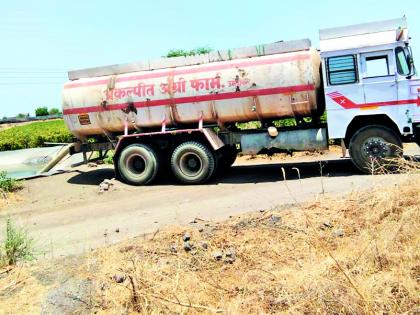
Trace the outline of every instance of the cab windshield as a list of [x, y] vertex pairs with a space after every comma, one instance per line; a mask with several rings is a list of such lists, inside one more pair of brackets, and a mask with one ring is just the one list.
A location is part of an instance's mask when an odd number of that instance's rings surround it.
[[395, 50], [397, 65], [397, 70], [400, 75], [408, 76], [411, 75], [415, 74], [414, 67], [411, 60], [412, 60], [411, 53], [410, 55], [410, 51], [408, 48], [398, 47]]

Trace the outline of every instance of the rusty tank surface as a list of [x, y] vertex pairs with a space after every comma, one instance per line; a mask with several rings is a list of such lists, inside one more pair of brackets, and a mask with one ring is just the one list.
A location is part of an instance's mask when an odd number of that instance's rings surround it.
[[218, 51], [198, 56], [167, 58], [143, 62], [73, 71], [69, 72], [69, 82], [64, 85], [62, 102], [65, 122], [72, 133], [80, 139], [96, 135], [122, 134], [126, 130], [158, 130], [162, 125], [178, 127], [195, 124], [201, 120], [204, 124], [216, 124], [222, 128], [231, 123], [258, 120], [263, 121], [291, 117], [304, 117], [321, 115], [324, 109], [318, 107], [318, 99], [322, 94], [320, 72], [320, 56], [318, 51], [311, 46], [310, 40], [289, 41], [225, 51]]

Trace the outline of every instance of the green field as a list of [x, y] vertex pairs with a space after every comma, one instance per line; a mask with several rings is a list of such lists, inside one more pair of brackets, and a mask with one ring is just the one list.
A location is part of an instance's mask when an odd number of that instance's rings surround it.
[[0, 151], [15, 150], [20, 149], [40, 147], [46, 142], [72, 142], [73, 137], [67, 129], [63, 120], [59, 119], [60, 120], [54, 120], [39, 122], [35, 122], [30, 124], [18, 126], [3, 130], [0, 131]]

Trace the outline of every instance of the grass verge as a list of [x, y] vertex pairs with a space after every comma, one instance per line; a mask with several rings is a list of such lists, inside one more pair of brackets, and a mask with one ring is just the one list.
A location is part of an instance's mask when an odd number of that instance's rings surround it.
[[[344, 197], [334, 198], [326, 196], [304, 204], [291, 205], [245, 215], [217, 223], [197, 219], [188, 226], [167, 228], [154, 234], [95, 251], [78, 260], [81, 266], [67, 268], [73, 277], [92, 283], [92, 290], [89, 295], [77, 296], [83, 306], [98, 314], [121, 313], [159, 314], [166, 313], [211, 314], [216, 313], [239, 314], [267, 314], [278, 313], [301, 314], [411, 314], [419, 311], [420, 299], [420, 233], [420, 175], [416, 168], [405, 176], [381, 175], [384, 181], [395, 183], [364, 191], [355, 191]], [[12, 313], [20, 307], [21, 313], [39, 312], [46, 295], [59, 285], [61, 280], [50, 279], [54, 269], [46, 269], [45, 264], [11, 271], [6, 278], [0, 278], [0, 296], [4, 309]], [[281, 182], [278, 189], [290, 189], [288, 182]], [[49, 276], [47, 285], [39, 273]], [[75, 301], [72, 294], [66, 301]], [[300, 192], [290, 190], [292, 195]], [[183, 239], [190, 238], [186, 244]]]
[[[418, 312], [420, 283], [420, 236], [418, 232], [420, 225], [420, 179], [418, 175], [412, 175], [405, 182], [386, 188], [378, 187], [370, 192], [355, 192], [343, 199], [323, 199], [297, 208], [281, 209], [255, 214], [218, 224], [205, 224], [195, 228], [174, 228], [157, 233], [151, 240], [134, 242], [121, 246], [98, 251], [95, 257], [100, 259], [100, 273], [95, 276], [98, 281], [97, 308], [99, 312], [122, 312], [126, 309], [146, 314], [173, 312], [246, 314], [291, 313], [362, 314], [387, 313], [398, 314]], [[187, 231], [191, 236], [191, 250], [185, 251], [182, 237]]]

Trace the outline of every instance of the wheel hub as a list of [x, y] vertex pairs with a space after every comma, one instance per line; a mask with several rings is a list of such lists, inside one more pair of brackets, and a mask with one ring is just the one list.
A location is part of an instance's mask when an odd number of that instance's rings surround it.
[[374, 158], [377, 159], [384, 158], [390, 155], [390, 150], [389, 146], [385, 141], [384, 139], [380, 138], [371, 138], [367, 139], [363, 146], [363, 153], [368, 157]]
[[180, 166], [182, 171], [186, 174], [193, 176], [202, 170], [202, 163], [200, 157], [194, 153], [187, 153], [182, 156], [180, 160]]
[[145, 161], [143, 157], [139, 155], [134, 155], [128, 160], [127, 165], [131, 172], [136, 174], [140, 174], [143, 173], [146, 167], [146, 165]]
[[190, 158], [187, 163], [187, 164], [190, 169], [194, 169], [196, 168], [198, 164], [196, 160], [194, 158]]

